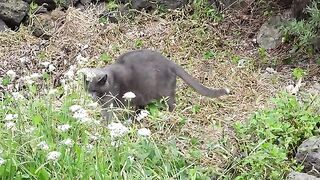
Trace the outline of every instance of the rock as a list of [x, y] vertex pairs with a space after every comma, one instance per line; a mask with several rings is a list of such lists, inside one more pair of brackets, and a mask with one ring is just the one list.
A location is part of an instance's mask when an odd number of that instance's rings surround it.
[[6, 31], [4, 30], [8, 29], [8, 27], [5, 23], [5, 22], [0, 19], [0, 32], [2, 31]]
[[141, 10], [144, 9], [147, 11], [151, 11], [156, 9], [159, 5], [161, 5], [168, 9], [174, 9], [182, 7], [187, 4], [188, 4], [189, 1], [187, 0], [156, 0], [152, 1], [148, 0], [119, 0], [117, 1], [124, 4], [132, 2], [131, 3], [131, 5], [133, 9]]
[[305, 173], [306, 172], [308, 172], [314, 169], [316, 170], [316, 172], [312, 171], [312, 175], [316, 175], [316, 176], [320, 177], [320, 174], [316, 173], [320, 171], [320, 137], [318, 137], [314, 136], [306, 140], [298, 147], [297, 152], [295, 157], [298, 163], [302, 163], [304, 166]]
[[170, 9], [175, 9], [185, 6], [187, 4], [188, 4], [189, 1], [187, 0], [158, 0], [158, 4], [162, 5], [167, 8]]
[[311, 5], [311, 0], [293, 0], [291, 8], [291, 12], [293, 17], [299, 20], [304, 19], [308, 17], [308, 15], [305, 11], [307, 6]]
[[282, 43], [282, 36], [280, 28], [283, 21], [280, 16], [274, 16], [269, 19], [269, 21], [265, 22], [261, 27], [258, 33], [257, 37], [257, 41], [260, 46], [266, 49], [271, 49], [275, 48]]
[[0, 19], [2, 19], [10, 28], [14, 28], [17, 26], [19, 26], [22, 21], [27, 14], [29, 9], [29, 5], [27, 2], [19, 0], [0, 0]]
[[86, 7], [91, 3], [91, 0], [80, 0], [80, 3]]
[[54, 0], [34, 0], [34, 4], [35, 3], [40, 6], [43, 6], [50, 11], [54, 10], [57, 6], [56, 3], [56, 1]]
[[[208, 2], [210, 5], [214, 5], [217, 9], [222, 10], [228, 7], [230, 7], [237, 4], [236, 2], [235, 4], [236, 0], [208, 0]], [[240, 2], [241, 1], [237, 2], [240, 3]]]
[[288, 174], [287, 180], [320, 180], [320, 178], [318, 178], [314, 176], [304, 173], [294, 172], [292, 172]]
[[44, 39], [48, 39], [52, 36], [56, 29], [57, 28], [59, 28], [63, 23], [66, 16], [66, 15], [63, 11], [56, 9], [51, 12], [43, 14], [37, 14], [34, 22], [31, 28], [32, 28], [33, 35], [37, 37], [41, 37]]
[[33, 1], [31, 0], [23, 0], [23, 1], [28, 3], [29, 4]]

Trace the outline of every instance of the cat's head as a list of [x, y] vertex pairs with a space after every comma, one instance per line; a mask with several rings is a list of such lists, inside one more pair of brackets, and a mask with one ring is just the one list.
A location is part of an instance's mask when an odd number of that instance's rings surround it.
[[98, 70], [91, 70], [86, 72], [85, 71], [83, 78], [84, 76], [84, 86], [86, 91], [96, 100], [104, 96], [110, 92], [110, 83], [108, 80], [108, 73]]

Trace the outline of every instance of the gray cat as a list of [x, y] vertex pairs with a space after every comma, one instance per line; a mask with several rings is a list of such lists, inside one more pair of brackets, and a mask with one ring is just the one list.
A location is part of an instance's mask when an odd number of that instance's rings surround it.
[[[164, 97], [168, 97], [168, 101], [167, 101], [170, 112], [174, 110], [175, 104], [176, 75], [183, 79], [186, 83], [201, 95], [213, 98], [229, 94], [229, 90], [224, 88], [210, 89], [200, 84], [180, 66], [174, 63], [159, 53], [151, 50], [137, 50], [135, 51], [127, 52], [120, 56], [114, 64], [106, 66], [105, 68], [98, 68], [88, 69], [93, 75], [90, 79], [86, 76], [85, 86], [87, 91], [92, 95], [94, 99], [98, 100], [102, 107], [106, 109], [112, 104], [118, 106], [126, 103], [122, 96], [127, 92], [132, 92], [137, 96], [131, 100], [131, 103], [138, 109], [142, 108], [153, 100], [160, 99]], [[103, 109], [102, 114], [108, 119], [110, 119], [110, 113]], [[112, 98], [113, 96], [117, 98]]]

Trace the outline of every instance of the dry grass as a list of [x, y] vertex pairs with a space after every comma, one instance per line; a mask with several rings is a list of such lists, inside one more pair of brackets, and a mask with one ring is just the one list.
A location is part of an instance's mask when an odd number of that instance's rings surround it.
[[[250, 61], [255, 61], [255, 56], [253, 52], [258, 52], [253, 46], [247, 45], [250, 49], [243, 49], [243, 41], [250, 44], [249, 40], [244, 39], [240, 36], [232, 36], [232, 27], [239, 27], [233, 23], [223, 22], [217, 25], [209, 22], [193, 21], [185, 16], [183, 11], [173, 12], [166, 17], [161, 18], [143, 13], [138, 14], [134, 20], [122, 18], [119, 24], [112, 24], [100, 25], [95, 11], [91, 9], [84, 12], [71, 8], [66, 12], [65, 22], [61, 27], [57, 27], [51, 39], [46, 41], [33, 37], [30, 30], [24, 27], [18, 32], [0, 33], [0, 78], [8, 69], [15, 69], [20, 77], [35, 72], [41, 72], [40, 62], [47, 61], [52, 62], [57, 68], [55, 72], [55, 78], [59, 78], [70, 66], [76, 63], [76, 56], [80, 54], [91, 60], [83, 66], [102, 66], [106, 64], [98, 58], [102, 53], [106, 53], [114, 59], [124, 52], [135, 49], [142, 48], [154, 49], [161, 52], [172, 60], [181, 65], [204, 84], [210, 87], [229, 87], [232, 91], [232, 95], [218, 99], [210, 99], [202, 97], [193, 91], [179, 80], [177, 101], [178, 106], [174, 113], [163, 112], [168, 119], [144, 122], [156, 132], [154, 137], [160, 141], [176, 141], [179, 145], [180, 150], [188, 157], [191, 149], [198, 149], [203, 155], [197, 163], [218, 167], [224, 167], [226, 163], [236, 152], [236, 140], [233, 135], [232, 127], [235, 121], [245, 121], [251, 113], [265, 105], [267, 99], [283, 87], [281, 79], [274, 81], [273, 76], [264, 76], [250, 65], [241, 68], [232, 62], [231, 57], [236, 55]], [[208, 60], [202, 55], [209, 50], [215, 52], [216, 57]], [[19, 59], [24, 57], [30, 58], [30, 63], [26, 65], [21, 64]], [[197, 106], [201, 107], [198, 112], [191, 111]], [[186, 122], [181, 124], [181, 118], [185, 118]], [[198, 143], [192, 143], [192, 139], [196, 139]], [[224, 29], [228, 24], [230, 31]]]

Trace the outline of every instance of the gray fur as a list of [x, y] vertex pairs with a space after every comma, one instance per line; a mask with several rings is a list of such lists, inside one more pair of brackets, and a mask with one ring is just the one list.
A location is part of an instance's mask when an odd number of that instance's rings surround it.
[[[90, 81], [86, 81], [86, 88], [89, 93], [102, 104], [104, 108], [108, 108], [112, 102], [114, 105], [119, 106], [117, 102], [110, 96], [110, 94], [116, 97], [121, 103], [125, 104], [125, 101], [122, 97], [125, 92], [132, 92], [137, 96], [131, 101], [136, 108], [142, 108], [153, 100], [165, 97], [169, 97], [168, 101], [169, 111], [174, 111], [175, 103], [176, 75], [183, 79], [186, 83], [201, 95], [213, 98], [228, 94], [229, 90], [224, 88], [214, 89], [210, 89], [200, 84], [180, 66], [167, 59], [167, 58], [156, 52], [151, 50], [137, 50], [135, 51], [128, 52], [120, 56], [114, 64], [106, 66], [105, 68], [98, 68], [90, 69], [95, 76]], [[109, 120], [110, 116], [106, 111], [102, 111], [103, 115]]]

